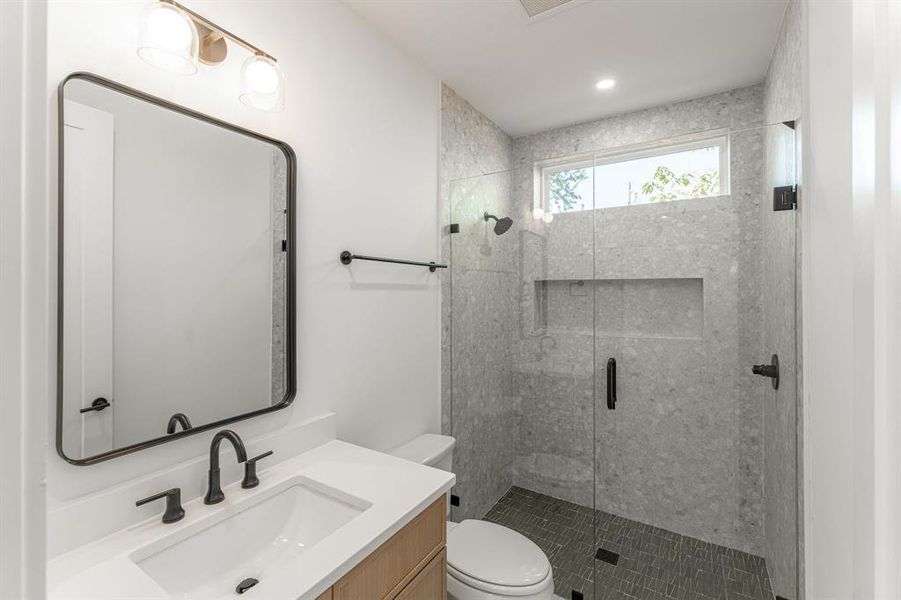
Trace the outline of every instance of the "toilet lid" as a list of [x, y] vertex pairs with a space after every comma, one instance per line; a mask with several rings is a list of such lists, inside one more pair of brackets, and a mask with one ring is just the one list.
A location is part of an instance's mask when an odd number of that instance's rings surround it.
[[506, 527], [480, 520], [464, 520], [447, 534], [447, 562], [449, 568], [477, 580], [492, 584], [511, 587], [535, 585], [546, 579], [550, 571], [550, 565], [546, 556], [538, 546], [522, 535]]

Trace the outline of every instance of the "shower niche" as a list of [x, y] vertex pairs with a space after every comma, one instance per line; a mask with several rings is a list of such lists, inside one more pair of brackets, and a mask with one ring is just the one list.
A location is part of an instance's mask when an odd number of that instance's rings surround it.
[[700, 340], [704, 335], [704, 278], [659, 278], [568, 280], [535, 280], [532, 285], [534, 297], [532, 304], [532, 331], [545, 333], [575, 333], [613, 337], [660, 338]]

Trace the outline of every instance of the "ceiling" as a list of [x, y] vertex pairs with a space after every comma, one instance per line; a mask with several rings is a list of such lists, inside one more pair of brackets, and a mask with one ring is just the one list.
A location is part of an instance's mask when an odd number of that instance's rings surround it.
[[[353, 9], [421, 61], [437, 75], [514, 137], [615, 114], [697, 97], [762, 81], [773, 52], [786, 5], [786, 0], [574, 0], [530, 19], [519, 0], [345, 0]], [[617, 84], [612, 90], [598, 91], [593, 84], [605, 77], [616, 78]]]

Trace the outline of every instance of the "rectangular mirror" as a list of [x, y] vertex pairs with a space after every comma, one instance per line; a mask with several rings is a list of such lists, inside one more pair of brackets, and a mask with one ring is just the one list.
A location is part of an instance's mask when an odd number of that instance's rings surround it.
[[63, 458], [73, 464], [90, 464], [288, 406], [295, 394], [293, 214], [296, 164], [293, 151], [285, 144], [177, 106], [93, 75], [79, 73], [66, 78], [59, 90], [60, 179], [57, 448]]

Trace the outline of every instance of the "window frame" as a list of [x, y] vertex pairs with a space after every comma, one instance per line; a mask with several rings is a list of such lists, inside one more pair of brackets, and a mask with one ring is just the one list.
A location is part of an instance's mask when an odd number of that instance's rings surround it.
[[[588, 168], [593, 171], [595, 167], [656, 156], [660, 156], [716, 146], [719, 150], [720, 191], [716, 196], [707, 196], [703, 198], [713, 198], [730, 194], [731, 187], [730, 166], [730, 136], [728, 130], [718, 130], [698, 135], [686, 136], [586, 153], [534, 162], [534, 182], [536, 191], [534, 195], [533, 208], [537, 208], [544, 212], [549, 212], [549, 176], [555, 172]], [[597, 210], [593, 202], [591, 208], [571, 212], [583, 212], [587, 210]], [[594, 179], [592, 174], [592, 187], [594, 187]]]

